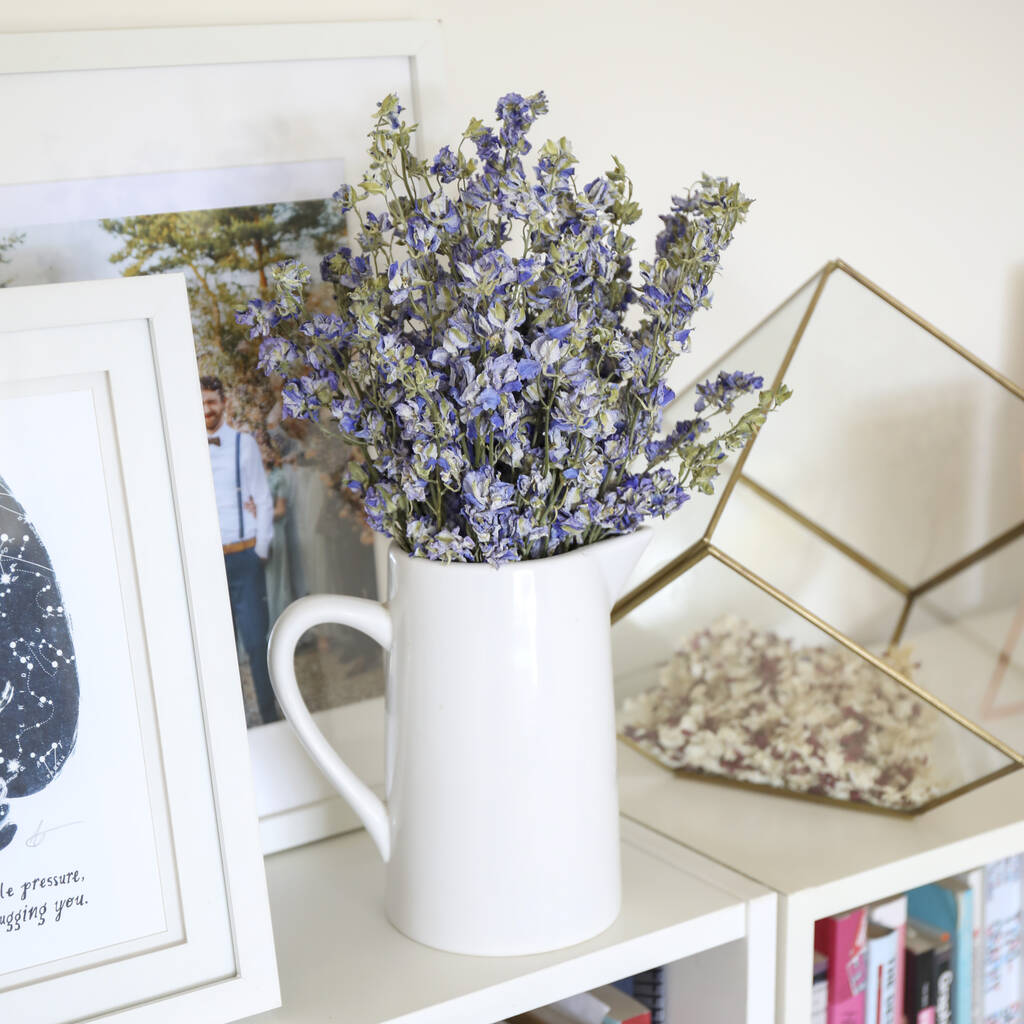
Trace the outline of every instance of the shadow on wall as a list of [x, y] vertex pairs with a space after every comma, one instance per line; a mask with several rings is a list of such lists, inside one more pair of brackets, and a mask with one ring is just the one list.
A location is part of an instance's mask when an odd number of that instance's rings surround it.
[[[1011, 271], [1007, 289], [1008, 306], [1007, 325], [999, 368], [1019, 387], [1024, 387], [1024, 264], [1019, 264]], [[1006, 482], [1007, 494], [1024, 515], [1024, 431], [1024, 401], [1006, 402], [1001, 408], [1002, 415], [996, 425], [996, 431], [1006, 449], [1005, 463], [1013, 465], [1016, 471]]]
[[[1001, 509], [1013, 510], [1012, 523], [1024, 522], [1024, 402], [1001, 390], [1002, 396], [990, 421], [993, 440], [992, 457], [987, 482], [991, 499], [990, 508], [995, 519]], [[1007, 326], [1002, 348], [1002, 357], [996, 367], [1020, 387], [1024, 387], [1024, 264], [1019, 264], [1010, 273], [1007, 288]], [[1024, 597], [1021, 580], [1006, 570], [1012, 559], [996, 555], [985, 568], [985, 591], [1002, 604], [1021, 601]], [[993, 535], [1005, 529], [1006, 517], [1002, 516], [992, 530]], [[1008, 552], [1024, 546], [1023, 539], [1009, 546]]]
[[1018, 384], [1024, 383], [1024, 263], [1018, 265], [1011, 271], [1007, 290], [1009, 310], [1006, 320], [1008, 326], [1004, 341], [1003, 361], [1011, 378]]

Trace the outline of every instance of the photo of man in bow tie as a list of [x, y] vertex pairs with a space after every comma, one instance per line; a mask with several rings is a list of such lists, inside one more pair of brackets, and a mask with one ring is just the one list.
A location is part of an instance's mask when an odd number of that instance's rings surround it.
[[273, 534], [273, 501], [259, 446], [252, 435], [236, 430], [227, 423], [224, 385], [218, 377], [204, 375], [200, 380], [204, 412], [232, 613], [236, 633], [248, 658], [260, 715], [264, 724], [279, 719], [267, 665], [267, 645], [269, 625], [265, 567]]
[[[125, 216], [70, 223], [12, 226], [0, 232], [0, 249], [7, 234], [11, 243], [0, 255], [0, 278], [21, 285], [181, 271], [189, 289], [198, 366], [247, 726], [255, 729], [280, 720], [265, 660], [270, 626], [288, 604], [311, 593], [340, 594], [372, 599], [379, 596], [374, 541], [360, 498], [347, 486], [347, 468], [354, 453], [315, 422], [285, 415], [282, 378], [264, 373], [247, 326], [236, 322], [236, 313], [252, 295], [266, 293], [270, 266], [291, 255], [314, 262], [346, 240], [346, 222], [331, 200], [281, 202], [252, 206], [183, 209], [143, 214], [131, 212], [134, 195], [127, 195]], [[326, 624], [305, 634], [296, 653], [296, 671], [305, 700], [313, 712], [330, 711], [384, 694], [384, 665], [378, 645], [357, 631]], [[173, 179], [182, 196], [208, 193], [207, 172], [189, 172]], [[309, 293], [325, 312], [334, 308], [332, 284], [311, 284]], [[71, 263], [51, 258], [53, 252], [76, 253]], [[239, 178], [241, 189], [256, 189]]]

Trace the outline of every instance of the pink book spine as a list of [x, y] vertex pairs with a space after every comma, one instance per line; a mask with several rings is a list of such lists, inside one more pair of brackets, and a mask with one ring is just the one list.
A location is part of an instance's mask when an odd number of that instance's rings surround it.
[[935, 1007], [930, 1007], [918, 1012], [916, 1024], [936, 1024], [936, 1011]]
[[815, 927], [815, 949], [829, 957], [828, 990], [829, 994], [827, 1020], [829, 1024], [861, 1024], [865, 1020], [867, 976], [867, 910], [862, 908], [853, 912], [817, 921]]

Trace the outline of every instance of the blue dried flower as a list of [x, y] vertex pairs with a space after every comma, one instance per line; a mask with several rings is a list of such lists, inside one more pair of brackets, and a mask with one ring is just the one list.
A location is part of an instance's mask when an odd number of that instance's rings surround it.
[[490, 129], [485, 129], [476, 136], [473, 140], [477, 153], [481, 160], [488, 164], [496, 164], [500, 156], [500, 144], [498, 136]]
[[458, 176], [458, 160], [448, 145], [441, 148], [431, 163], [429, 169], [430, 173], [438, 177], [442, 183], [447, 184], [455, 180]]
[[282, 311], [277, 302], [258, 299], [251, 299], [244, 309], [236, 312], [236, 323], [250, 327], [249, 338], [266, 337], [282, 320]]
[[264, 339], [260, 346], [258, 357], [258, 366], [267, 373], [277, 373], [293, 361], [299, 359], [299, 351], [291, 341], [285, 338], [271, 336]]
[[436, 252], [440, 246], [441, 240], [439, 233], [434, 225], [421, 216], [413, 216], [408, 220], [406, 238], [409, 248], [418, 253], [427, 252]]
[[[283, 377], [283, 414], [319, 421], [355, 449], [346, 484], [363, 499], [368, 523], [420, 558], [491, 563], [549, 555], [633, 529], [652, 516], [671, 515], [696, 490], [709, 491], [725, 453], [745, 444], [786, 391], [763, 395], [717, 438], [708, 439], [710, 421], [763, 388], [762, 378], [746, 373], [721, 374], [698, 387], [696, 415], [661, 434], [661, 420], [676, 396], [666, 382], [673, 359], [690, 345], [692, 315], [710, 304], [710, 282], [749, 204], [734, 183], [705, 176], [694, 190], [674, 199], [655, 243], [656, 259], [633, 268], [633, 240], [625, 229], [641, 216], [622, 164], [578, 187], [575, 183], [576, 159], [565, 139], [543, 143], [531, 171], [523, 159], [532, 150], [527, 135], [548, 106], [543, 92], [527, 97], [511, 91], [498, 100], [496, 129], [474, 119], [462, 137], [476, 149], [477, 162], [444, 145], [429, 162], [415, 157], [396, 95], [382, 100], [370, 138], [370, 170], [358, 188], [343, 185], [333, 196], [341, 209], [358, 213], [357, 254], [345, 246], [321, 259], [321, 277], [333, 286], [337, 311], [305, 310], [308, 271], [292, 259], [273, 268], [275, 299], [259, 296], [237, 315], [260, 345], [259, 366]], [[371, 196], [386, 197], [386, 211], [360, 209]]]
[[332, 198], [338, 206], [341, 213], [346, 213], [354, 207], [355, 201], [355, 190], [349, 185], [343, 184], [332, 194]]
[[731, 412], [738, 397], [762, 389], [764, 385], [763, 377], [739, 371], [731, 373], [722, 370], [716, 378], [705, 382], [697, 386], [699, 396], [694, 407], [696, 412], [701, 412], [709, 405], [726, 412]]

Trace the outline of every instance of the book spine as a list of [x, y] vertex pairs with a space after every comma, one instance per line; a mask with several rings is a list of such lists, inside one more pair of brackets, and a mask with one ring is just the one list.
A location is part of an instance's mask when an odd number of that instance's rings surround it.
[[916, 1021], [921, 1024], [921, 1014], [930, 1009], [933, 1020], [935, 1003], [932, 990], [934, 975], [934, 951], [929, 950], [917, 954], [907, 951], [905, 955], [905, 1013], [908, 1021]]
[[890, 950], [890, 954], [884, 962], [884, 972], [881, 979], [882, 991], [878, 1001], [878, 1024], [900, 1024], [901, 1014], [897, 997], [898, 991], [898, 979], [902, 971], [902, 964], [899, 952], [898, 942], [894, 940]]
[[936, 1024], [953, 1024], [953, 1006], [955, 977], [954, 972], [954, 955], [952, 943], [948, 943], [936, 951], [933, 962], [934, 975], [933, 992]]
[[868, 947], [868, 979], [865, 1021], [869, 1024], [901, 1024], [897, 1015], [896, 990], [897, 973], [896, 964], [898, 949], [898, 932], [890, 931], [886, 934], [869, 938]]
[[895, 930], [898, 935], [897, 948], [895, 1004], [898, 1024], [905, 1002], [905, 952], [908, 912], [908, 899], [905, 894], [873, 907], [870, 912], [871, 920]]
[[984, 1012], [984, 964], [985, 958], [984, 925], [985, 896], [984, 889], [984, 868], [978, 868], [968, 874], [968, 881], [972, 894], [972, 950], [973, 954], [971, 1000], [968, 1012], [957, 1024], [983, 1024]]
[[984, 888], [985, 893], [984, 932], [985, 957], [984, 968], [984, 1024], [1021, 1024], [1021, 961], [1022, 857], [1019, 855], [994, 862], [985, 868]]
[[651, 1024], [651, 1017], [650, 1010], [634, 998], [626, 995], [614, 985], [605, 985], [591, 990], [590, 995], [609, 1008], [601, 1024]]
[[812, 990], [812, 1003], [811, 1024], [827, 1024], [828, 998], [828, 986], [827, 979], [822, 979], [814, 982]]
[[862, 1024], [865, 1018], [867, 967], [867, 912], [865, 907], [844, 915], [819, 920], [815, 926], [815, 949], [829, 958], [827, 1024]]
[[659, 967], [634, 976], [633, 996], [651, 1011], [651, 1024], [666, 1024], [666, 1000], [663, 968]]
[[957, 908], [957, 924], [954, 949], [954, 1024], [971, 1024], [973, 995], [974, 951], [974, 893], [968, 880], [968, 887], [958, 893]]

